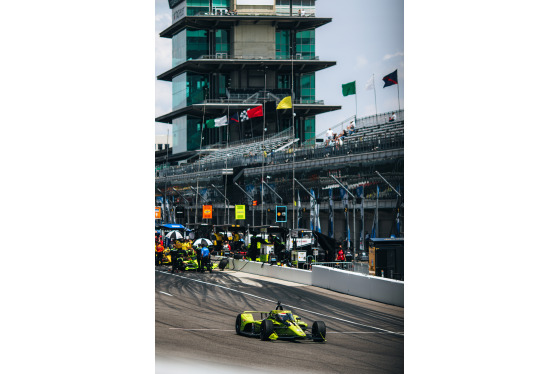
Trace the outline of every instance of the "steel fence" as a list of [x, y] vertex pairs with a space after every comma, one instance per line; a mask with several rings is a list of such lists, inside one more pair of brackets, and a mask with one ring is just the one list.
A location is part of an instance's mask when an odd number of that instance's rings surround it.
[[316, 262], [311, 265], [315, 266], [319, 265], [333, 268], [343, 270], [355, 272], [367, 275], [369, 275], [369, 269], [367, 263], [349, 262]]

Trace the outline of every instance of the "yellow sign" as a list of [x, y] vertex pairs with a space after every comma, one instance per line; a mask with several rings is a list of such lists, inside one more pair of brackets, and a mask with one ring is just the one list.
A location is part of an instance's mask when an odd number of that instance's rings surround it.
[[235, 205], [235, 219], [238, 220], [244, 220], [245, 218], [245, 205]]
[[369, 246], [369, 270], [374, 272], [375, 275], [375, 255], [376, 247]]
[[203, 205], [203, 219], [212, 219], [212, 205]]
[[161, 219], [161, 208], [159, 207], [155, 207], [155, 219]]

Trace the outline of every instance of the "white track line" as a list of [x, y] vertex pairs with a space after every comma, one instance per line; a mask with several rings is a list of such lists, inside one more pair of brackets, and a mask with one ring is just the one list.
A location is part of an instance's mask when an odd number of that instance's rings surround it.
[[288, 305], [286, 304], [285, 306], [298, 309], [303, 311], [321, 316], [334, 319], [348, 323], [354, 324], [356, 325], [374, 329], [387, 333], [396, 335], [400, 336], [404, 336], [404, 333], [400, 332], [395, 332], [363, 324], [343, 319], [336, 317], [323, 314], [307, 310], [294, 306]]
[[[211, 283], [195, 279], [185, 277], [174, 273], [170, 273], [163, 271], [155, 270], [161, 273], [178, 277], [183, 279], [213, 286], [225, 289], [230, 291], [239, 293], [256, 298], [274, 303], [278, 301], [272, 300], [245, 292], [234, 289], [216, 284]], [[389, 334], [393, 334], [399, 336], [404, 336], [404, 333], [400, 332], [395, 332], [355, 322], [315, 312], [304, 309], [294, 306], [284, 304], [284, 306], [294, 308], [299, 310], [329, 318], [335, 319], [344, 322], [373, 329], [381, 331]]]
[[215, 331], [232, 332], [236, 330], [215, 329], [193, 329], [175, 328], [170, 328], [168, 329], [174, 330], [191, 331]]
[[162, 291], [157, 291], [159, 292], [166, 295], [171, 296], [173, 297], [174, 296], [170, 294]]
[[331, 334], [375, 334], [382, 333], [377, 331], [369, 332], [357, 332], [359, 331], [351, 332], [338, 332], [328, 331], [329, 336]]

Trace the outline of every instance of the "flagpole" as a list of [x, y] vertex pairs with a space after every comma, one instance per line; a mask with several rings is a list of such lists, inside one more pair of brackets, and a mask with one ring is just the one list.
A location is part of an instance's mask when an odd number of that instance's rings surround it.
[[264, 69], [264, 80], [263, 103], [263, 117], [262, 140], [262, 147], [261, 152], [262, 156], [261, 179], [261, 225], [264, 225], [263, 217], [264, 215], [264, 179], [265, 149], [264, 144], [265, 140], [265, 136], [266, 116], [265, 110], [266, 96], [266, 66]]
[[204, 101], [203, 110], [203, 114], [201, 128], [201, 133], [199, 151], [198, 169], [197, 176], [197, 187], [196, 192], [197, 192], [195, 204], [196, 205], [195, 216], [195, 224], [199, 223], [198, 222], [198, 207], [199, 177], [200, 170], [201, 164], [200, 160], [202, 144], [204, 126], [205, 116], [205, 103]]
[[[167, 222], [169, 222], [169, 217], [167, 217], [166, 210], [166, 205], [167, 179], [167, 171], [169, 170], [166, 170], [165, 177], [164, 200], [164, 204], [163, 207], [164, 212], [163, 216], [164, 218], [163, 222], [166, 222], [165, 218], [167, 218]], [[168, 168], [168, 163], [169, 143], [169, 127], [167, 130], [167, 138], [166, 142], [167, 144], [166, 149], [167, 147], [166, 158], [166, 168]]]
[[227, 115], [227, 119], [226, 123], [227, 127], [226, 140], [226, 150], [229, 146], [229, 133], [230, 109], [230, 104], [228, 101]]
[[375, 220], [375, 229], [376, 237], [379, 237], [379, 233], [378, 218], [379, 197], [379, 185], [377, 185], [376, 203]]
[[[397, 83], [398, 93], [398, 99], [399, 113], [400, 116], [401, 107], [400, 104], [400, 87], [399, 89], [400, 84], [399, 83]], [[397, 82], [398, 82], [398, 78], [397, 80]], [[398, 77], [398, 75], [396, 76]]]
[[354, 85], [355, 89], [355, 123], [356, 121], [355, 125], [357, 125], [357, 91], [356, 84]]
[[375, 81], [374, 74], [372, 74], [373, 80], [374, 95], [375, 105], [375, 110], [376, 120], [377, 118], [378, 111], [377, 109], [376, 96]]
[[[295, 207], [295, 145], [295, 117], [294, 108], [295, 104], [294, 87], [294, 82], [293, 59], [293, 38], [291, 37], [290, 40], [291, 73], [291, 93], [292, 109], [291, 114], [292, 136], [292, 192], [293, 197], [292, 202], [292, 228], [295, 229], [296, 228]], [[292, 31], [290, 35], [293, 36], [293, 32]], [[292, 3], [290, 2], [290, 8]], [[298, 210], [299, 208], [299, 202], [298, 204]]]
[[[227, 125], [226, 132], [226, 163], [225, 165], [227, 170], [227, 162], [229, 157], [227, 155], [229, 151], [229, 132], [230, 108], [229, 101], [228, 103], [227, 114], [226, 127]], [[227, 198], [227, 177], [228, 175], [226, 170], [224, 189], [224, 193], [225, 191], [224, 198], [225, 198], [224, 202], [226, 202]], [[228, 202], [226, 212], [227, 218], [227, 222], [228, 226], [230, 224], [229, 215], [229, 204]], [[225, 216], [224, 219], [225, 221]]]

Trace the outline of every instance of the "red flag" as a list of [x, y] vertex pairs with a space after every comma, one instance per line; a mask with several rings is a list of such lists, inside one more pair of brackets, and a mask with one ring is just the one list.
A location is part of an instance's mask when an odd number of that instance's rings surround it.
[[247, 109], [247, 114], [249, 118], [252, 118], [259, 117], [263, 116], [263, 110], [262, 105], [248, 110]]

